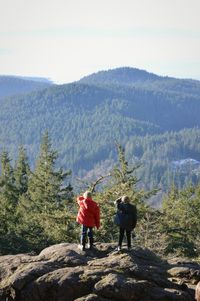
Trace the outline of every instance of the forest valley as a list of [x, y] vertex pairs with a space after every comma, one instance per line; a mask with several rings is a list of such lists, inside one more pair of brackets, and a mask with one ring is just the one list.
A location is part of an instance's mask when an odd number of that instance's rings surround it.
[[118, 161], [109, 173], [93, 180], [89, 183], [79, 181], [79, 187], [72, 187], [70, 182], [71, 172], [57, 167], [56, 162], [59, 154], [53, 149], [48, 133], [45, 133], [42, 138], [39, 154], [34, 168], [30, 168], [25, 148], [21, 146], [16, 160], [13, 165], [8, 151], [1, 152], [0, 197], [0, 255], [27, 252], [38, 252], [48, 246], [62, 242], [79, 242], [80, 228], [76, 222], [76, 216], [78, 208], [76, 200], [77, 194], [87, 189], [92, 191], [94, 200], [100, 205], [101, 217], [101, 228], [95, 232], [95, 240], [99, 242], [117, 242], [118, 230], [113, 221], [115, 211], [114, 200], [123, 195], [128, 195], [132, 202], [138, 207], [138, 221], [135, 231], [135, 237], [133, 244], [150, 249], [163, 256], [171, 254], [182, 255], [198, 258], [200, 254], [200, 185], [195, 183], [179, 190], [175, 185], [171, 186], [169, 192], [164, 195], [161, 209], [154, 209], [148, 205], [147, 200], [159, 191], [156, 189], [148, 191], [139, 188], [136, 173], [139, 166], [130, 164], [126, 159], [125, 150], [120, 144], [116, 144], [118, 156]]

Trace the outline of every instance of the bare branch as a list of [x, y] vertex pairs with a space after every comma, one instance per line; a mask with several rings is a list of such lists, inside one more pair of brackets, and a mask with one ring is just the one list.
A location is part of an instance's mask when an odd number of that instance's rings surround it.
[[93, 183], [92, 183], [90, 187], [91, 187], [91, 192], [93, 193], [95, 191], [95, 187], [100, 183], [106, 178], [111, 176], [111, 173], [108, 174], [103, 176], [101, 176]]

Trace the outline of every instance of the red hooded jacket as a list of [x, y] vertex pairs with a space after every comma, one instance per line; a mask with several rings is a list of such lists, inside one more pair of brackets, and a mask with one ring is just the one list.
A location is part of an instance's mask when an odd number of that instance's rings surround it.
[[77, 198], [77, 201], [80, 207], [78, 212], [76, 220], [78, 223], [88, 227], [95, 227], [96, 225], [97, 230], [100, 226], [100, 211], [99, 207], [96, 202], [95, 202], [90, 198], [85, 199], [83, 196], [81, 196]]

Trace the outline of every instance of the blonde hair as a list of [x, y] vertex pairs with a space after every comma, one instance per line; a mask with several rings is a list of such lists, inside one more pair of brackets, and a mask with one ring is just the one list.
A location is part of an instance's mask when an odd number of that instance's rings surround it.
[[92, 193], [89, 191], [85, 191], [83, 195], [85, 199], [90, 198], [92, 197]]
[[121, 197], [122, 202], [127, 203], [131, 202], [130, 201], [129, 197], [125, 195]]

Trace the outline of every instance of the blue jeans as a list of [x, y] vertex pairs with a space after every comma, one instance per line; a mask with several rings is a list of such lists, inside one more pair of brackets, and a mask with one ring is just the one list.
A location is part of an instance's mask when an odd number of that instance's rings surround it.
[[84, 247], [85, 246], [87, 238], [88, 235], [89, 241], [90, 246], [94, 245], [93, 244], [93, 228], [91, 227], [89, 227], [82, 225], [81, 239], [81, 243]]

